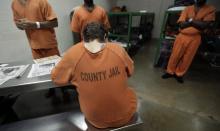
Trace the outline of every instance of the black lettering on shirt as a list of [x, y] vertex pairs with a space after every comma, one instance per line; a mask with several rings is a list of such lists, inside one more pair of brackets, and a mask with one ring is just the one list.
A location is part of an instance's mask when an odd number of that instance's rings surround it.
[[88, 74], [86, 72], [84, 75], [85, 80], [88, 81]]
[[[108, 71], [104, 70], [106, 71], [102, 71], [94, 73], [85, 73], [81, 72], [81, 77], [82, 81], [98, 82], [99, 81], [105, 80], [107, 79], [106, 72]], [[118, 75], [120, 75], [119, 69], [118, 65], [117, 67], [111, 68], [110, 71], [109, 78], [112, 78]]]
[[109, 78], [111, 78], [120, 74], [118, 67], [116, 67], [111, 69], [110, 68], [110, 73]]
[[81, 78], [83, 82], [84, 80], [83, 75], [84, 75], [81, 71]]
[[100, 79], [100, 81], [102, 81], [101, 77], [102, 73], [103, 72], [98, 72]]
[[93, 73], [94, 79], [94, 81], [98, 81], [98, 74], [97, 73]]
[[92, 73], [88, 73], [89, 79], [92, 83], [93, 81], [93, 77]]
[[106, 79], [106, 70], [104, 71], [102, 71], [105, 81]]
[[116, 74], [114, 75], [119, 75], [120, 73], [118, 67], [119, 66], [115, 67], [116, 71]]
[[111, 70], [110, 68], [110, 73], [109, 78], [111, 78], [115, 76], [115, 71], [113, 67]]
[[113, 77], [112, 76], [112, 72], [110, 68], [110, 73], [109, 78]]

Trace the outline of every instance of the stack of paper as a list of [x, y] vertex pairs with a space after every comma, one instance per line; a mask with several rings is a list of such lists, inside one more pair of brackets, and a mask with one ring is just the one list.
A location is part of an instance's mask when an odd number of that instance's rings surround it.
[[54, 56], [52, 56], [39, 59], [34, 60], [35, 63], [38, 64], [47, 62], [56, 61], [60, 61], [61, 59], [62, 58], [56, 55]]
[[11, 79], [17, 78], [22, 76], [27, 69], [28, 69], [29, 65], [23, 65], [19, 66], [7, 67], [0, 68], [0, 85], [1, 85], [7, 81]]
[[3, 67], [7, 66], [9, 64], [6, 64], [0, 63], [0, 68]]
[[52, 57], [48, 57], [40, 59], [39, 59], [33, 61], [37, 64], [33, 64], [32, 67], [32, 68], [27, 78], [31, 78], [41, 76], [50, 74], [52, 70], [58, 63], [61, 59], [61, 57], [57, 56], [50, 56]]

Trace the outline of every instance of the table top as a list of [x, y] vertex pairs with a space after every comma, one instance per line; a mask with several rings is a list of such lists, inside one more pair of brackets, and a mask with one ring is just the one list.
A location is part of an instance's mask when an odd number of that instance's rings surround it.
[[27, 77], [32, 67], [32, 64], [34, 64], [34, 61], [32, 60], [27, 60], [29, 61], [24, 61], [18, 62], [6, 63], [9, 64], [7, 67], [23, 65], [31, 64], [30, 65], [27, 70], [21, 77], [17, 79], [13, 79], [9, 80], [0, 86], [0, 96], [2, 95], [6, 95], [16, 93], [21, 93], [26, 92], [39, 90], [52, 88], [55, 87], [59, 87], [54, 83], [52, 81], [50, 75], [40, 76], [41, 77], [27, 78]]

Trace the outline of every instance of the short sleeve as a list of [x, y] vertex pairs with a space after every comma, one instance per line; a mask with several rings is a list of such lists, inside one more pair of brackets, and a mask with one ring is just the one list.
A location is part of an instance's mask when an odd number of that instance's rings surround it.
[[14, 23], [18, 23], [17, 22], [20, 18], [17, 12], [15, 11], [14, 6], [14, 1], [13, 1], [11, 6], [13, 13], [13, 19]]
[[73, 15], [73, 16], [70, 29], [71, 30], [73, 31], [81, 34], [80, 25], [79, 26], [80, 22], [79, 17], [77, 12], [75, 11]]
[[41, 0], [41, 1], [40, 5], [42, 13], [47, 21], [49, 21], [57, 18], [51, 6], [47, 0]]
[[182, 12], [180, 17], [177, 23], [179, 23], [181, 21], [186, 22], [188, 10], [187, 6]]
[[106, 13], [104, 9], [103, 10], [103, 14], [102, 12], [103, 16], [103, 20], [102, 18], [103, 21], [102, 21], [107, 27], [108, 30], [110, 28], [110, 24]]
[[208, 12], [204, 18], [203, 21], [215, 21], [215, 16], [216, 10], [213, 6], [212, 8], [210, 8]]
[[126, 70], [128, 78], [129, 77], [131, 77], [134, 71], [134, 66], [133, 62], [134, 63], [130, 57], [127, 53], [125, 49], [120, 45], [115, 43], [106, 43], [106, 47], [113, 52], [119, 57], [120, 57], [120, 58], [123, 62], [125, 66], [125, 70]]
[[51, 78], [53, 82], [59, 86], [65, 86], [69, 84], [71, 80], [73, 75], [72, 74], [72, 67], [70, 63], [68, 54], [69, 54], [67, 51], [66, 53], [60, 61], [53, 69], [51, 73]]
[[124, 50], [124, 62], [126, 66], [127, 76], [130, 77], [133, 75], [134, 69], [134, 63], [130, 57], [127, 53], [125, 49]]

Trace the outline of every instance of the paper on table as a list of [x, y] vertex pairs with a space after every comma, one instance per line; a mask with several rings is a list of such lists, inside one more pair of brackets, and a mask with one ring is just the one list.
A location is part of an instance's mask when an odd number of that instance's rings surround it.
[[38, 64], [33, 64], [32, 67], [31, 71], [30, 71], [28, 76], [27, 77], [27, 78], [31, 78], [35, 77], [42, 76], [50, 74], [53, 68], [57, 65], [59, 61], [57, 60], [55, 61], [50, 61]]
[[20, 66], [6, 67], [0, 68], [0, 85], [11, 79], [16, 78], [20, 76], [26, 71], [29, 65], [22, 65]]
[[54, 56], [52, 56], [39, 59], [34, 60], [35, 63], [37, 64], [46, 62], [51, 61], [57, 61], [61, 60], [61, 57], [60, 57], [56, 55]]
[[0, 68], [0, 79], [11, 78], [17, 77], [21, 74], [27, 69], [29, 65], [22, 65], [20, 66], [6, 67]]
[[14, 79], [20, 78], [28, 69], [29, 65], [21, 72], [20, 72], [19, 76], [15, 77]]
[[4, 84], [5, 82], [9, 80], [10, 79], [0, 79], [0, 85]]
[[0, 63], [0, 67], [4, 67], [8, 65], [9, 64], [4, 64]]

